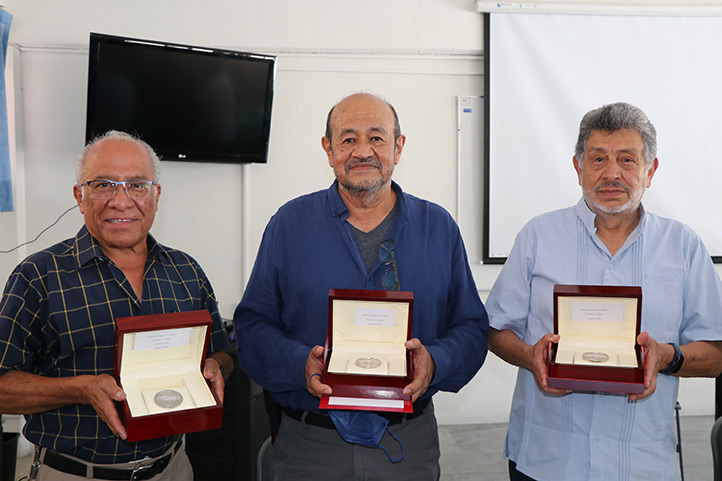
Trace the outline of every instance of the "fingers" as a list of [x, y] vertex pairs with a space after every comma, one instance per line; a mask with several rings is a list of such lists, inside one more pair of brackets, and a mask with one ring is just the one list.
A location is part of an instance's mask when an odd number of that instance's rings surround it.
[[641, 400], [649, 396], [655, 392], [656, 388], [656, 377], [655, 375], [649, 384], [641, 394], [630, 394], [627, 398], [631, 401], [636, 401]]
[[306, 370], [307, 389], [309, 393], [316, 397], [320, 397], [323, 395], [328, 395], [332, 393], [332, 389], [329, 385], [323, 384], [322, 379], [324, 355], [324, 346], [317, 345], [312, 348], [307, 359]]
[[647, 346], [651, 338], [651, 337], [647, 331], [642, 331], [637, 337], [637, 343], [641, 346]]
[[549, 387], [547, 382], [549, 353], [552, 345], [558, 343], [560, 339], [559, 334], [547, 333], [533, 346], [532, 350], [531, 371], [540, 390], [549, 395], [564, 395], [573, 391], [558, 389]]
[[644, 374], [645, 390], [640, 394], [632, 394], [627, 398], [631, 401], [641, 400], [653, 394], [656, 390], [656, 381], [660, 368], [659, 363], [663, 353], [660, 346], [655, 339], [650, 336], [648, 332], [644, 331], [637, 336], [637, 342], [642, 348], [642, 354], [644, 361]]
[[405, 347], [408, 349], [413, 351], [418, 349], [423, 348], [425, 349], [423, 345], [418, 338], [414, 338], [407, 340], [405, 343]]
[[405, 347], [412, 351], [412, 355], [414, 367], [414, 376], [412, 382], [403, 388], [403, 393], [407, 395], [411, 394], [412, 398], [412, 402], [414, 402], [427, 391], [428, 387], [433, 379], [436, 367], [433, 358], [417, 337], [409, 340], [405, 342]]
[[411, 383], [404, 387], [403, 392], [406, 396], [407, 395], [411, 394], [412, 403], [425, 393], [428, 388], [428, 384], [424, 385], [421, 379], [417, 378]]
[[111, 376], [102, 373], [102, 375], [89, 377], [91, 384], [88, 395], [88, 402], [95, 410], [99, 416], [108, 426], [115, 436], [117, 436], [124, 440], [127, 438], [127, 433], [119, 417], [115, 402], [125, 400], [126, 395]]
[[116, 382], [114, 378], [106, 374], [103, 374], [95, 377], [95, 387], [113, 401], [121, 401], [125, 400], [126, 396], [124, 392]]
[[[210, 356], [206, 361], [203, 372], [203, 374], [206, 379], [210, 380], [212, 389], [217, 396], [221, 404], [223, 405], [225, 381], [223, 377], [223, 374], [220, 368], [220, 361]], [[211, 360], [216, 362], [207, 362]]]
[[307, 383], [307, 388], [310, 393], [315, 396], [320, 398], [323, 395], [328, 395], [332, 393], [332, 388], [322, 382], [322, 377], [320, 373], [314, 373], [309, 379]]

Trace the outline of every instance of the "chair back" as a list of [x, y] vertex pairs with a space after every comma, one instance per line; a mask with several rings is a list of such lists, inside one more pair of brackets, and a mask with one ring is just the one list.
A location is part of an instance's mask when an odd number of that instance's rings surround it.
[[715, 421], [711, 431], [711, 444], [713, 463], [714, 481], [722, 481], [722, 416]]
[[257, 470], [257, 481], [273, 481], [275, 478], [275, 459], [273, 449], [272, 438], [268, 437], [264, 442], [258, 453]]

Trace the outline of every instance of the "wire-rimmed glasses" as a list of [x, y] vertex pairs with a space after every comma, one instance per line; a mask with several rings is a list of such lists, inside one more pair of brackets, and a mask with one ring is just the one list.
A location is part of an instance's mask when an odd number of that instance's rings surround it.
[[379, 246], [379, 258], [383, 264], [390, 265], [382, 275], [382, 285], [384, 290], [391, 291], [400, 291], [400, 284], [394, 250], [394, 242], [389, 238], [382, 242]]
[[137, 200], [146, 199], [150, 194], [153, 185], [159, 185], [152, 181], [144, 180], [113, 181], [111, 180], [100, 179], [85, 182], [78, 185], [82, 186], [88, 185], [91, 198], [99, 200], [109, 200], [117, 193], [118, 185], [122, 185], [127, 196], [132, 199]]

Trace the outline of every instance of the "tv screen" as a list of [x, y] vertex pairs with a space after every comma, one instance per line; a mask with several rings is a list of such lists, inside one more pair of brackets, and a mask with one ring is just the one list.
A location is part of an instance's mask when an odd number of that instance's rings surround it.
[[267, 159], [275, 70], [275, 57], [234, 51], [128, 38], [90, 33], [86, 142], [111, 129], [134, 133], [150, 144], [164, 160], [173, 160], [248, 163], [265, 163]]

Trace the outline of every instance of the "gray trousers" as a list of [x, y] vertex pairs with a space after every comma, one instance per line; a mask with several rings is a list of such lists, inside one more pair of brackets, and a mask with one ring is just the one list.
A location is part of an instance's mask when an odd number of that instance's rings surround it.
[[[274, 447], [276, 481], [293, 481], [331, 479], [354, 481], [388, 480], [401, 481], [438, 481], [440, 477], [438, 427], [431, 402], [420, 416], [388, 427], [392, 433], [403, 442], [404, 459], [393, 464], [382, 449], [366, 447], [349, 443], [342, 439], [336, 430], [307, 424], [284, 415]], [[388, 449], [391, 457], [398, 458], [401, 453], [399, 444], [386, 432], [380, 444]]]
[[[185, 446], [181, 446], [173, 456], [167, 467], [159, 474], [151, 479], [154, 481], [193, 481], [193, 470], [185, 450]], [[37, 481], [76, 481], [94, 478], [80, 477], [55, 470], [45, 465], [41, 465], [36, 478]], [[133, 469], [135, 463], [118, 463], [120, 464], [98, 465], [106, 468]], [[43, 459], [45, 447], [40, 458]], [[88, 463], [77, 458], [72, 458], [86, 463]], [[165, 453], [158, 457], [165, 456]]]

